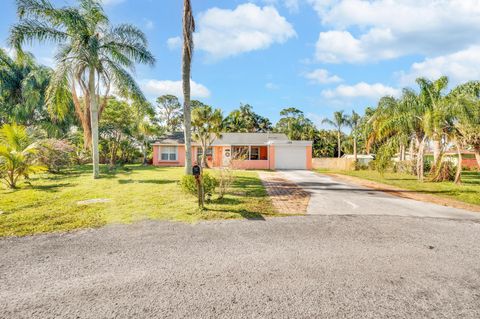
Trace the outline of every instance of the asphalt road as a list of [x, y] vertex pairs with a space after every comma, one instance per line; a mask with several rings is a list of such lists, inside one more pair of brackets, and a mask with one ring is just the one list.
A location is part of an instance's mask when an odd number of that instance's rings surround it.
[[255, 220], [208, 222], [195, 225], [154, 221], [104, 227], [100, 229], [0, 240], [0, 318], [480, 318], [480, 222], [473, 220], [384, 216], [317, 216]]
[[317, 215], [380, 215], [403, 216], [431, 217], [440, 218], [455, 218], [480, 219], [480, 213], [479, 213], [417, 201], [410, 199], [402, 198], [379, 191], [374, 190], [334, 179], [326, 175], [320, 174], [310, 171], [293, 171], [283, 171], [279, 173], [284, 177], [296, 183], [311, 194], [309, 205], [307, 209], [307, 213]]

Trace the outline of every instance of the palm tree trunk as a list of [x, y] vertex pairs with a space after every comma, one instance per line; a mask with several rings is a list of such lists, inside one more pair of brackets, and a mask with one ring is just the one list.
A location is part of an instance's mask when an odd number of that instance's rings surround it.
[[354, 137], [353, 142], [354, 156], [354, 160], [355, 170], [359, 169], [358, 168], [358, 164], [357, 147], [357, 141], [356, 137]]
[[456, 145], [457, 150], [458, 158], [457, 168], [454, 183], [457, 184], [461, 184], [461, 180], [462, 164], [462, 158], [461, 147], [460, 143], [457, 142]]
[[478, 166], [479, 170], [480, 168], [480, 149], [475, 149], [474, 152], [475, 152], [475, 156]]
[[147, 142], [145, 137], [144, 137], [142, 145], [143, 149], [142, 151], [143, 155], [143, 164], [145, 167], [148, 163], [147, 162]]
[[441, 140], [437, 138], [436, 137], [433, 141], [433, 166], [431, 167], [437, 167], [439, 159], [440, 159], [441, 147]]
[[194, 29], [194, 23], [191, 9], [190, 0], [184, 0], [183, 23], [183, 36], [182, 67], [183, 94], [184, 100], [184, 128], [185, 150], [185, 172], [188, 176], [192, 174], [192, 161], [191, 138], [191, 119], [190, 92], [191, 62], [193, 50], [193, 37], [192, 33]]
[[97, 100], [95, 92], [95, 72], [94, 68], [90, 68], [89, 73], [89, 80], [90, 102], [90, 118], [92, 133], [92, 151], [93, 173], [93, 178], [95, 179], [99, 178], [99, 146], [98, 123], [98, 107]]
[[341, 156], [341, 137], [340, 133], [341, 134], [339, 130], [337, 133], [337, 142], [338, 148], [337, 152], [338, 154], [338, 158], [342, 157]]
[[425, 136], [421, 141], [419, 145], [419, 147], [417, 155], [417, 177], [422, 183], [424, 180], [424, 156], [425, 140]]

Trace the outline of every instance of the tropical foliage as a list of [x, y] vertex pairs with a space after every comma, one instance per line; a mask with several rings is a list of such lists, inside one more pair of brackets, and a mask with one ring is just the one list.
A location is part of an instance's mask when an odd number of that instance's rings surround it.
[[37, 159], [35, 155], [37, 151], [38, 147], [36, 143], [33, 143], [25, 127], [15, 124], [4, 124], [0, 129], [0, 176], [9, 188], [15, 188], [20, 177], [28, 179], [31, 174], [43, 171], [45, 167], [37, 164]]
[[[70, 111], [69, 104], [73, 100], [75, 113], [82, 126], [84, 135], [84, 145], [92, 148], [93, 170], [93, 178], [99, 178], [98, 122], [107, 104], [110, 91], [113, 85], [119, 94], [143, 101], [144, 97], [129, 71], [133, 71], [135, 62], [153, 65], [155, 59], [147, 48], [147, 40], [142, 31], [132, 25], [126, 24], [111, 26], [99, 0], [77, 0], [77, 6], [65, 7], [56, 7], [47, 0], [17, 0], [18, 23], [12, 27], [9, 41], [11, 46], [21, 53], [22, 45], [35, 40], [57, 44], [58, 51], [55, 57], [56, 66], [46, 93], [46, 103], [49, 109], [60, 118], [64, 118]], [[77, 92], [77, 87], [82, 94], [82, 99]]]

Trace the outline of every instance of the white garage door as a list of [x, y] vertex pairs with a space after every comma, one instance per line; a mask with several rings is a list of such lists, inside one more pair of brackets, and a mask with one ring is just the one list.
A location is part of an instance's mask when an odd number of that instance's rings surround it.
[[305, 146], [283, 145], [275, 145], [275, 169], [306, 169], [306, 150]]

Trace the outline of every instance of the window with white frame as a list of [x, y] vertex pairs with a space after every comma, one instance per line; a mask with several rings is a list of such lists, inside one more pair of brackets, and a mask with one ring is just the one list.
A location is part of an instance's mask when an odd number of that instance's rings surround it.
[[160, 156], [160, 160], [163, 161], [176, 161], [177, 159], [177, 147], [175, 146], [162, 146], [161, 149]]

